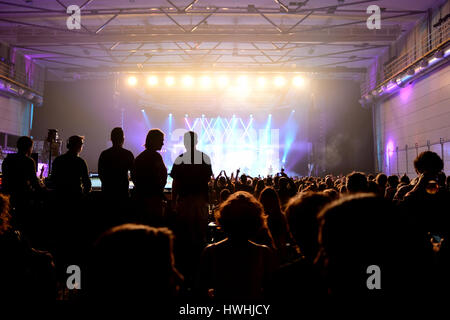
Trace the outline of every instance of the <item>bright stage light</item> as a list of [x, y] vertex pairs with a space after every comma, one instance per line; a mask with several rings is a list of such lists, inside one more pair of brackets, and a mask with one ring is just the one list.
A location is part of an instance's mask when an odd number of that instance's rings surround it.
[[293, 83], [296, 87], [300, 87], [304, 86], [305, 82], [305, 79], [304, 78], [300, 76], [297, 76], [293, 78]]
[[184, 87], [190, 87], [194, 84], [194, 80], [191, 76], [187, 75], [189, 76], [184, 76], [182, 80], [182, 83]]
[[224, 76], [220, 76], [217, 80], [219, 87], [223, 88], [227, 86], [229, 82], [229, 81], [228, 77]]
[[276, 78], [275, 76], [274, 83], [276, 87], [280, 87], [284, 86], [286, 81], [285, 81], [284, 77], [278, 76]]
[[133, 86], [135, 86], [137, 83], [137, 78], [135, 76], [131, 76], [129, 77], [128, 77], [127, 81], [128, 85]]
[[208, 76], [205, 76], [201, 77], [201, 82], [200, 80], [202, 88], [210, 88], [211, 86], [211, 82], [212, 82], [210, 77]]
[[237, 78], [237, 84], [240, 88], [244, 88], [248, 86], [248, 80], [247, 76], [242, 75]]
[[173, 86], [175, 83], [175, 78], [171, 76], [169, 76], [165, 78], [166, 85], [171, 86]]
[[149, 76], [147, 79], [147, 84], [150, 86], [154, 86], [158, 84], [158, 78], [155, 76]]
[[263, 88], [265, 87], [266, 83], [266, 79], [263, 77], [258, 77], [257, 81], [258, 87]]

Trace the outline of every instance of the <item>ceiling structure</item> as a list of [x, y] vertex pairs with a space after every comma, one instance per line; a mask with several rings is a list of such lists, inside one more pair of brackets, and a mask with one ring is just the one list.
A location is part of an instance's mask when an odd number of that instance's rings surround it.
[[[113, 72], [184, 71], [206, 70], [277, 72], [283, 71], [312, 72], [332, 76], [359, 77], [374, 60], [394, 41], [403, 33], [411, 29], [417, 20], [427, 14], [427, 9], [441, 2], [437, 0], [412, 1], [408, 0], [304, 0], [300, 1], [278, 0], [228, 1], [224, 0], [9, 0], [0, 2], [0, 39], [19, 49], [39, 63], [58, 74], [69, 76], [75, 75], [88, 77]], [[380, 30], [369, 30], [366, 25], [367, 18], [371, 15], [366, 12], [368, 6], [374, 4], [381, 8], [382, 24]], [[69, 5], [78, 5], [81, 9], [81, 30], [69, 30], [65, 24], [69, 16], [66, 12]]]

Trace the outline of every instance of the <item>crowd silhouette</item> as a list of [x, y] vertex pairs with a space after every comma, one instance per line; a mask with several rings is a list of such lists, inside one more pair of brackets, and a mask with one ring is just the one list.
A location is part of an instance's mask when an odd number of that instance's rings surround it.
[[[210, 157], [196, 148], [198, 138], [195, 132], [188, 131], [184, 137], [186, 152], [177, 157], [169, 173], [159, 152], [164, 144], [164, 133], [158, 129], [149, 130], [145, 143], [145, 150], [136, 157], [123, 147], [125, 139], [122, 128], [114, 128], [111, 133], [112, 147], [100, 153], [97, 171], [102, 184], [101, 192], [92, 192], [87, 164], [80, 156], [84, 141], [82, 136], [71, 136], [67, 142], [67, 152], [54, 159], [50, 176], [41, 182], [36, 175], [36, 165], [30, 156], [34, 142], [28, 137], [21, 137], [17, 143], [17, 153], [8, 155], [2, 166], [2, 192], [0, 196], [0, 292], [19, 299], [86, 301], [99, 300], [125, 300], [152, 303], [190, 301], [218, 302], [225, 301], [275, 301], [281, 304], [296, 301], [301, 297], [422, 295], [445, 292], [450, 280], [446, 271], [449, 265], [450, 207], [450, 180], [443, 172], [444, 162], [435, 152], [423, 151], [413, 162], [418, 176], [411, 180], [406, 176], [368, 175], [361, 172], [352, 172], [346, 176], [306, 177], [290, 177], [283, 171], [272, 176], [250, 177], [237, 171], [229, 175], [223, 170], [214, 178]], [[70, 290], [66, 285], [68, 265], [77, 265], [83, 271], [79, 290]], [[382, 280], [381, 289], [370, 289], [367, 284], [369, 266], [380, 267]], [[170, 195], [164, 189], [169, 174], [174, 178]], [[129, 181], [135, 185], [130, 190]]]

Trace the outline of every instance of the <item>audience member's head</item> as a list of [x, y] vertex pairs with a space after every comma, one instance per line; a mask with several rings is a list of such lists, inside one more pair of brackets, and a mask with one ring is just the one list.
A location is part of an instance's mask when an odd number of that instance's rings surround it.
[[399, 182], [399, 177], [396, 175], [391, 175], [387, 178], [387, 182], [390, 187], [396, 188], [398, 186]]
[[174, 266], [173, 247], [173, 236], [171, 231], [165, 228], [155, 228], [143, 225], [126, 224], [113, 228], [102, 234], [95, 244], [93, 253], [92, 270], [88, 280], [88, 289], [95, 299], [119, 301], [146, 301], [150, 303], [166, 302], [176, 295], [177, 287], [182, 278]]
[[17, 140], [17, 144], [16, 145], [19, 153], [25, 154], [29, 156], [31, 154], [33, 146], [33, 140], [27, 136], [22, 136]]
[[368, 181], [364, 173], [358, 172], [353, 172], [347, 176], [347, 181], [346, 188], [348, 192], [353, 193], [363, 192], [367, 192], [368, 186]]
[[443, 170], [444, 165], [442, 160], [438, 154], [434, 152], [430, 151], [424, 151], [418, 155], [414, 161], [414, 166], [417, 173], [420, 174], [424, 173], [425, 174], [435, 175]]
[[263, 189], [264, 190], [260, 193], [259, 200], [259, 201], [262, 205], [266, 214], [270, 217], [271, 216], [280, 215], [281, 213], [280, 200], [278, 194], [273, 187], [267, 187]]
[[265, 228], [266, 224], [264, 212], [262, 205], [248, 192], [240, 191], [233, 194], [224, 202], [220, 205], [219, 209], [216, 213], [216, 219], [219, 225], [228, 237], [233, 240], [247, 240], [255, 237], [259, 233], [261, 229]]
[[319, 214], [319, 237], [320, 253], [316, 262], [323, 267], [327, 284], [332, 293], [349, 293], [353, 294], [368, 293], [367, 282], [368, 276], [366, 271], [369, 266], [375, 265], [380, 267], [384, 276], [383, 284], [384, 290], [389, 289], [391, 283], [388, 275], [392, 275], [392, 271], [399, 263], [400, 256], [398, 247], [393, 243], [394, 239], [402, 236], [402, 230], [399, 226], [395, 210], [392, 203], [374, 195], [362, 194], [344, 198], [334, 202], [322, 210]]
[[400, 179], [400, 183], [408, 185], [409, 183], [410, 185], [410, 179], [408, 175], [406, 175], [406, 172]]
[[385, 174], [381, 173], [379, 173], [376, 177], [375, 182], [376, 180], [377, 185], [384, 188], [386, 186], [387, 182], [387, 176]]
[[306, 258], [312, 260], [316, 257], [318, 250], [318, 224], [317, 215], [323, 207], [332, 201], [330, 197], [324, 193], [304, 192], [290, 199], [286, 207], [285, 213], [289, 224], [290, 230], [295, 240], [303, 254]]
[[73, 153], [78, 154], [81, 152], [83, 145], [84, 141], [84, 137], [82, 136], [75, 135], [70, 137], [69, 138], [66, 145], [68, 150]]
[[220, 203], [222, 203], [228, 199], [231, 194], [231, 191], [228, 189], [222, 189], [220, 192]]
[[122, 146], [124, 142], [124, 133], [122, 128], [120, 127], [115, 127], [111, 132], [111, 139], [113, 146]]
[[159, 129], [150, 129], [146, 137], [145, 147], [147, 150], [151, 150], [156, 151], [161, 150], [161, 149], [164, 144], [164, 133]]

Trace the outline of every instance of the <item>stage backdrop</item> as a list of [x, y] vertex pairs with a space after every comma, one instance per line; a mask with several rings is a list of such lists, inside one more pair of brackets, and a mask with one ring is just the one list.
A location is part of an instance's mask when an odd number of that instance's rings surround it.
[[169, 170], [175, 157], [183, 151], [182, 136], [185, 131], [192, 129], [200, 135], [199, 148], [211, 155], [215, 174], [224, 168], [229, 172], [238, 168], [251, 175], [276, 173], [282, 166], [291, 174], [304, 175], [309, 174], [308, 165], [314, 164], [312, 174], [337, 173], [347, 173], [354, 169], [368, 171], [373, 170], [372, 123], [369, 111], [361, 108], [358, 103], [359, 93], [359, 84], [351, 81], [312, 81], [309, 89], [299, 92], [288, 90], [281, 92], [255, 92], [247, 96], [237, 94], [191, 93], [181, 90], [144, 92], [119, 86], [112, 80], [82, 80], [74, 82], [47, 82], [44, 97], [44, 105], [35, 110], [32, 134], [38, 141], [46, 138], [48, 128], [56, 128], [65, 142], [69, 136], [76, 134], [86, 136], [85, 145], [82, 154], [92, 172], [97, 172], [97, 162], [100, 152], [110, 146], [109, 133], [114, 126], [123, 126], [126, 137], [125, 146], [136, 155], [142, 151], [148, 129], [155, 127], [160, 128], [166, 133], [162, 154]]

